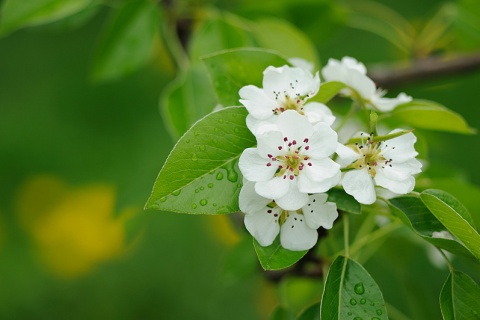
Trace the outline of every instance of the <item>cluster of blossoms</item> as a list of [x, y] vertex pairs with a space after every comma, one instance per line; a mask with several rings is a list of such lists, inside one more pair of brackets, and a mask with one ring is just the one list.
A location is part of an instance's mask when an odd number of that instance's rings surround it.
[[[416, 137], [411, 133], [396, 129], [390, 132], [386, 141], [371, 133], [360, 132], [351, 139], [352, 143], [344, 145], [339, 143], [336, 131], [331, 127], [336, 120], [330, 109], [323, 103], [308, 101], [321, 90], [319, 73], [314, 74], [305, 68], [285, 66], [279, 68], [269, 67], [264, 71], [263, 89], [249, 84], [240, 90], [240, 101], [249, 112], [246, 121], [248, 127], [256, 137], [258, 147], [245, 149], [240, 158], [239, 166], [244, 178], [244, 185], [240, 193], [239, 204], [241, 210], [246, 214], [245, 225], [248, 230], [262, 246], [271, 245], [280, 232], [280, 242], [283, 247], [290, 250], [306, 250], [314, 246], [318, 237], [317, 228], [330, 229], [338, 215], [336, 204], [328, 201], [327, 190], [340, 185], [361, 204], [373, 204], [376, 200], [375, 186], [383, 187], [397, 194], [405, 194], [413, 190], [415, 182], [413, 175], [420, 172], [421, 164], [415, 158], [417, 154], [414, 148]], [[366, 74], [366, 67], [352, 58], [345, 57], [340, 61], [331, 59], [321, 72], [325, 81], [338, 81], [347, 85], [340, 94], [350, 97], [359, 105], [380, 112], [388, 112], [400, 104], [408, 102], [412, 99], [403, 93], [392, 99], [382, 97], [384, 92], [376, 88], [374, 83]]]

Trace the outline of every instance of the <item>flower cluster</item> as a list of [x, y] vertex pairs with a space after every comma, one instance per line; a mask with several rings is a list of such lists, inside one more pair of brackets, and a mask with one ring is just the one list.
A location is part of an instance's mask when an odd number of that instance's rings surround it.
[[[249, 112], [245, 122], [256, 138], [258, 147], [245, 149], [240, 158], [239, 166], [244, 178], [244, 185], [240, 193], [239, 204], [241, 210], [246, 214], [245, 221], [246, 228], [262, 246], [271, 245], [279, 233], [281, 245], [288, 250], [306, 250], [314, 246], [318, 236], [316, 229], [320, 227], [330, 229], [338, 215], [336, 204], [328, 201], [327, 190], [340, 185], [361, 204], [372, 204], [376, 199], [375, 186], [383, 187], [397, 194], [405, 194], [413, 190], [415, 182], [413, 175], [420, 172], [421, 164], [415, 158], [417, 153], [413, 147], [416, 139], [413, 133], [396, 129], [385, 136], [379, 136], [362, 132], [355, 136], [345, 145], [339, 143], [337, 133], [332, 127], [336, 118], [325, 104], [309, 100], [321, 90], [319, 73], [313, 74], [304, 68], [285, 66], [277, 68], [270, 66], [264, 71], [263, 88], [250, 85], [243, 87], [239, 93], [241, 102]], [[376, 87], [373, 81], [367, 77], [365, 65], [345, 56], [341, 61], [331, 59], [321, 72], [325, 80], [343, 82], [346, 87], [340, 93], [354, 100], [355, 105], [382, 112], [392, 111], [399, 104], [409, 102], [412, 98], [402, 93], [393, 99], [383, 98], [384, 92]]]

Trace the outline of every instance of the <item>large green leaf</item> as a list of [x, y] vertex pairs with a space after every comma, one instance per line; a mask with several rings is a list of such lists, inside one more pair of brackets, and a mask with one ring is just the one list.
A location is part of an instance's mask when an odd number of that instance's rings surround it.
[[391, 115], [394, 119], [398, 120], [410, 125], [415, 128], [452, 132], [466, 134], [471, 134], [475, 132], [474, 129], [471, 129], [463, 117], [455, 112], [435, 102], [424, 100], [414, 100], [408, 103], [403, 104], [394, 109]]
[[444, 320], [462, 320], [479, 319], [480, 315], [480, 286], [466, 274], [458, 271], [453, 271], [447, 279], [442, 289], [440, 296], [440, 305], [443, 317]]
[[345, 319], [371, 319], [375, 320], [388, 319], [387, 312], [382, 294], [377, 284], [366, 270], [359, 264], [353, 260], [343, 256], [339, 256], [330, 267], [327, 277], [320, 308], [320, 318], [325, 320], [334, 319], [342, 320]]
[[96, 81], [113, 79], [130, 73], [136, 70], [147, 62], [151, 55], [153, 50], [154, 40], [159, 28], [159, 12], [158, 7], [151, 1], [144, 0], [128, 2], [118, 9], [105, 30], [96, 53], [93, 70], [93, 77]]
[[354, 214], [361, 214], [361, 206], [352, 196], [348, 194], [342, 189], [333, 188], [328, 191], [328, 202], [335, 202], [337, 206], [337, 209], [346, 212]]
[[0, 30], [0, 34], [3, 35], [11, 32], [19, 28], [27, 26], [37, 25], [50, 22], [61, 19], [80, 11], [90, 5], [95, 0], [7, 0], [3, 3]]
[[256, 142], [254, 137], [246, 127], [245, 120], [247, 113], [246, 109], [242, 107], [229, 107], [208, 115], [193, 125], [177, 143], [166, 161], [157, 178], [151, 195], [147, 203], [146, 208], [193, 214], [224, 214], [238, 211], [238, 195], [242, 186], [242, 177], [238, 167], [238, 160], [242, 152], [247, 148], [255, 146]]
[[222, 14], [206, 20], [195, 31], [192, 35], [189, 45], [189, 52], [193, 62], [197, 62], [201, 56], [202, 56], [223, 50], [244, 47], [249, 47], [253, 46], [253, 42], [252, 37], [246, 26], [242, 22], [239, 18], [229, 14]]
[[433, 233], [447, 231], [446, 227], [432, 214], [419, 197], [412, 195], [407, 195], [391, 199], [389, 202], [391, 206], [393, 214], [400, 218], [403, 223], [408, 226], [418, 235], [425, 240], [438, 247], [456, 254], [467, 256], [471, 256], [471, 255], [461, 242], [456, 239], [433, 237]]
[[309, 250], [301, 251], [291, 251], [286, 249], [282, 247], [280, 242], [279, 235], [275, 240], [270, 246], [265, 247], [261, 246], [254, 238], [254, 247], [262, 267], [266, 270], [276, 270], [283, 269], [289, 267], [295, 263], [303, 257]]
[[314, 64], [318, 68], [319, 64], [317, 52], [315, 46], [305, 34], [294, 26], [284, 20], [269, 18], [259, 20], [251, 24], [253, 35], [259, 46], [266, 49], [271, 49], [276, 51], [288, 58], [302, 58]]
[[285, 65], [289, 65], [288, 61], [274, 52], [267, 50], [249, 48], [251, 49], [236, 49], [224, 51], [202, 58], [209, 72], [213, 85], [215, 91], [221, 104], [227, 106], [240, 105], [238, 92], [243, 86], [250, 85], [255, 85], [262, 88], [263, 72], [268, 66], [279, 67]]
[[321, 304], [317, 303], [304, 310], [297, 319], [298, 320], [320, 320], [320, 305]]
[[447, 228], [450, 233], [460, 240], [463, 244], [476, 258], [480, 260], [480, 235], [476, 229], [472, 218], [467, 210], [459, 201], [449, 194], [440, 190], [429, 189], [422, 192], [420, 196], [422, 200], [435, 217], [440, 220], [443, 225]]
[[215, 95], [203, 66], [190, 67], [185, 73], [167, 86], [163, 92], [160, 100], [162, 112], [168, 128], [172, 136], [177, 138], [184, 134], [191, 126], [195, 122], [213, 110], [217, 102]]

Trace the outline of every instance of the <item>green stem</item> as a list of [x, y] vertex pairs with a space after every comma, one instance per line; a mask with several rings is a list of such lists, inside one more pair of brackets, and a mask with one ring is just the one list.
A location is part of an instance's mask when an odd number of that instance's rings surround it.
[[447, 263], [448, 267], [451, 273], [452, 272], [454, 271], [454, 269], [450, 261], [444, 252], [440, 248], [436, 247], [436, 248], [440, 253]]
[[349, 215], [347, 214], [345, 214], [343, 220], [344, 218], [344, 248], [345, 256], [348, 257], [349, 257]]
[[161, 28], [162, 36], [163, 34], [165, 44], [167, 48], [175, 62], [179, 70], [184, 70], [188, 67], [190, 63], [189, 58], [181, 43], [176, 31], [176, 22], [177, 24], [176, 14], [170, 10], [165, 6], [163, 6], [163, 11], [162, 16], [164, 22]]

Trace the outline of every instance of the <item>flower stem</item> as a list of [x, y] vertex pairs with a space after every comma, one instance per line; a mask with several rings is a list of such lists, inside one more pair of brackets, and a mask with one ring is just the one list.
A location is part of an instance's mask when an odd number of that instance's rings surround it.
[[440, 253], [445, 260], [447, 264], [450, 271], [451, 272], [455, 271], [454, 270], [454, 269], [450, 261], [446, 255], [443, 251], [443, 250], [437, 247], [436, 248]]
[[344, 248], [345, 256], [348, 257], [349, 257], [349, 215], [347, 214], [345, 214], [343, 219], [344, 225]]

